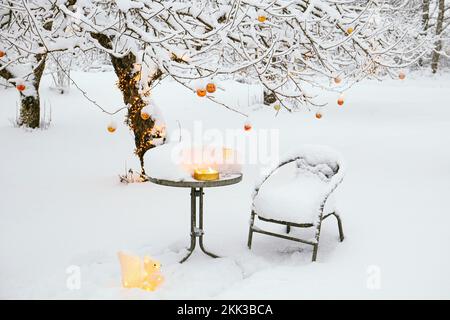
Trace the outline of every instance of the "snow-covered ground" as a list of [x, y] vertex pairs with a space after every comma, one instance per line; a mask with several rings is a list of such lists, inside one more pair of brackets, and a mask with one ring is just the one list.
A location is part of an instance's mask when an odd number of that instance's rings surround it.
[[[138, 163], [133, 154], [133, 136], [122, 122], [123, 112], [113, 118], [120, 125], [116, 133], [110, 134], [105, 130], [110, 117], [96, 110], [74, 87], [67, 96], [48, 90], [49, 78], [45, 77], [41, 96], [48, 109], [51, 104], [52, 124], [48, 130], [26, 131], [12, 126], [18, 96], [15, 88], [0, 91], [0, 298], [132, 298], [155, 299], [192, 298], [261, 298], [278, 299], [311, 298], [450, 298], [450, 210], [446, 201], [450, 191], [450, 78], [442, 76], [434, 79], [410, 76], [406, 81], [364, 82], [350, 89], [343, 108], [336, 107], [336, 93], [323, 93], [320, 98], [331, 103], [321, 120], [314, 119], [314, 113], [302, 112], [291, 114], [282, 111], [275, 117], [274, 110], [259, 110], [252, 115], [253, 130], [279, 129], [281, 153], [298, 144], [325, 144], [339, 150], [347, 160], [347, 174], [338, 194], [346, 238], [343, 243], [338, 243], [336, 223], [329, 219], [324, 223], [317, 263], [311, 263], [311, 249], [292, 242], [256, 234], [251, 252], [246, 247], [252, 187], [258, 172], [255, 165], [245, 166], [243, 182], [235, 186], [206, 190], [205, 205], [206, 247], [224, 257], [212, 260], [197, 250], [185, 264], [177, 264], [189, 241], [189, 193], [187, 189], [169, 188], [147, 183], [126, 185], [119, 183], [118, 174], [124, 173], [125, 167], [138, 169]], [[166, 83], [155, 90], [154, 95], [170, 127], [176, 128], [179, 120], [183, 129], [191, 130], [201, 122], [203, 129], [242, 130], [244, 118], [217, 105], [197, 97], [174, 83]], [[121, 289], [117, 253], [120, 249], [154, 257], [162, 262], [166, 282], [155, 292]], [[121, 105], [120, 91], [114, 86], [115, 75], [108, 73], [76, 73], [75, 78], [90, 95], [112, 111]], [[252, 98], [245, 86], [228, 83], [220, 96], [230, 103], [244, 108]], [[78, 266], [81, 271], [81, 289], [70, 290], [66, 283]]]

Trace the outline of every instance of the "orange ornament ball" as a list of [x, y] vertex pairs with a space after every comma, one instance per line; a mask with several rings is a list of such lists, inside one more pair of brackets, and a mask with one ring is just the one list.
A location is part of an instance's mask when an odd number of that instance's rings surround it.
[[340, 77], [336, 77], [335, 76], [334, 81], [336, 84], [339, 84], [343, 81], [342, 80]]
[[340, 98], [337, 100], [337, 104], [340, 106], [342, 106], [344, 103], [344, 99], [342, 98]]
[[213, 83], [208, 83], [206, 86], [206, 91], [209, 93], [214, 93], [216, 90], [216, 85]]
[[117, 129], [115, 125], [113, 124], [109, 124], [111, 125], [108, 125], [107, 129], [109, 133], [114, 133], [116, 130]]
[[16, 86], [17, 90], [21, 91], [21, 92], [25, 90], [26, 88], [26, 86], [22, 84], [20, 84]]
[[263, 15], [259, 15], [258, 17], [258, 21], [262, 23], [264, 23], [267, 19], [267, 17]]
[[252, 128], [251, 124], [247, 123], [244, 125], [244, 130], [246, 131], [250, 131]]
[[400, 80], [404, 80], [406, 78], [406, 74], [404, 72], [400, 72], [399, 74], [399, 78]]
[[196, 90], [197, 96], [201, 97], [205, 97], [207, 92], [205, 89], [198, 89]]
[[321, 119], [322, 118], [322, 114], [319, 112], [318, 111], [315, 115], [315, 116], [317, 119]]
[[0, 50], [0, 58], [4, 57], [6, 54], [5, 52]]
[[351, 27], [350, 26], [347, 30], [347, 34], [349, 35], [353, 33], [354, 29]]
[[141, 112], [140, 114], [142, 119], [144, 120], [148, 120], [150, 117], [149, 113], [145, 111], [141, 111]]

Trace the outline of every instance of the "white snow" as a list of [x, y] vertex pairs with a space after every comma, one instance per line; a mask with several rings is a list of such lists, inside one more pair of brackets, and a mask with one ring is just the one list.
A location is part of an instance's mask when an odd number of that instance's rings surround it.
[[[301, 223], [309, 223], [316, 222], [319, 212], [320, 206], [323, 200], [322, 194], [326, 192], [327, 183], [323, 181], [316, 176], [308, 172], [304, 174], [297, 174], [290, 172], [290, 174], [274, 182], [272, 177], [264, 183], [254, 200], [255, 212], [260, 216], [270, 219]], [[331, 211], [324, 211], [327, 213]]]
[[[257, 165], [244, 165], [244, 180], [236, 185], [205, 190], [205, 247], [223, 257], [214, 260], [197, 250], [185, 264], [176, 263], [186, 252], [189, 240], [189, 190], [159, 186], [150, 183], [120, 184], [117, 176], [129, 168], [139, 169], [137, 158], [133, 154], [133, 136], [123, 123], [123, 112], [111, 118], [99, 111], [74, 90], [64, 96], [48, 89], [51, 79], [47, 76], [43, 79], [41, 100], [52, 108], [52, 126], [47, 130], [30, 131], [14, 128], [10, 121], [16, 115], [17, 89], [0, 89], [2, 105], [0, 109], [0, 298], [121, 298], [125, 299], [240, 298], [260, 299], [329, 298], [450, 298], [450, 218], [447, 199], [450, 188], [450, 108], [450, 80], [446, 75], [433, 79], [409, 75], [407, 81], [364, 82], [347, 91], [345, 106], [337, 107], [335, 93], [321, 93], [320, 100], [331, 102], [320, 121], [314, 118], [315, 111], [290, 114], [281, 110], [276, 117], [274, 109], [261, 109], [252, 114], [252, 129], [279, 129], [280, 153], [302, 144], [328, 145], [342, 153], [347, 162], [347, 174], [336, 194], [346, 237], [343, 243], [338, 243], [336, 223], [331, 220], [323, 223], [317, 263], [311, 263], [311, 247], [292, 242], [256, 234], [251, 252], [246, 246], [252, 191], [260, 173]], [[194, 130], [195, 120], [202, 121], [204, 129], [239, 130], [244, 134], [242, 117], [173, 83], [158, 85], [152, 95], [159, 105], [169, 128], [177, 128], [177, 120], [181, 122], [183, 130]], [[121, 289], [118, 253], [121, 249], [161, 260], [165, 283], [155, 292]], [[73, 77], [101, 104], [113, 111], [122, 101], [112, 73], [74, 73]], [[227, 91], [217, 91], [217, 99], [226, 99], [247, 112], [248, 92], [243, 84], [220, 83]], [[81, 288], [70, 290], [66, 282], [80, 270]], [[118, 124], [115, 134], [107, 133], [106, 126], [112, 119]], [[292, 233], [307, 238], [310, 233], [293, 229]], [[263, 226], [281, 233], [282, 226]]]
[[143, 6], [143, 4], [139, 2], [128, 0], [115, 0], [116, 3], [118, 7], [121, 11], [126, 12], [131, 9], [134, 8], [142, 8]]
[[284, 155], [280, 156], [280, 161], [264, 173], [257, 183], [252, 197], [254, 202], [253, 207], [258, 215], [265, 218], [300, 223], [318, 223], [321, 212], [321, 205], [325, 201], [324, 215], [334, 211], [334, 204], [328, 198], [343, 179], [345, 172], [345, 166], [341, 155], [328, 147], [311, 145], [302, 145], [295, 147]]
[[182, 153], [183, 149], [181, 143], [171, 142], [172, 143], [167, 143], [156, 148], [149, 150], [146, 155], [146, 165], [149, 169], [148, 175], [154, 178], [175, 181], [182, 181], [191, 178], [192, 173], [184, 168], [181, 162], [182, 160]]
[[182, 181], [191, 180], [195, 169], [213, 169], [218, 171], [222, 177], [232, 174], [238, 174], [242, 172], [242, 161], [235, 150], [226, 148], [223, 146], [214, 146], [206, 144], [197, 145], [193, 145], [188, 141], [183, 141], [179, 142], [169, 142], [163, 145], [159, 148], [154, 148], [148, 151], [145, 156], [146, 165], [149, 169], [148, 175], [153, 178], [175, 181]]

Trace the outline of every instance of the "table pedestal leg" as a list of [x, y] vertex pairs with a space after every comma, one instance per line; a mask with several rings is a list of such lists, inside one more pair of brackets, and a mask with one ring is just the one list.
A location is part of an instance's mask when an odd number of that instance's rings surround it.
[[214, 258], [218, 258], [218, 256], [210, 252], [209, 252], [204, 248], [203, 239], [204, 232], [203, 231], [203, 197], [204, 193], [203, 192], [203, 188], [200, 188], [199, 197], [199, 229], [201, 232], [199, 238], [199, 244], [202, 251], [206, 254]]
[[[188, 249], [188, 254], [179, 262], [181, 263], [185, 262], [190, 256], [194, 250], [196, 245], [196, 237], [199, 237], [199, 241], [200, 249], [206, 254], [214, 258], [218, 258], [218, 256], [208, 251], [204, 248], [203, 239], [204, 232], [203, 227], [203, 188], [191, 188], [191, 194], [190, 192], [191, 198], [191, 243]], [[199, 224], [197, 228], [197, 220], [196, 215], [197, 211], [196, 200], [197, 196], [199, 199]]]

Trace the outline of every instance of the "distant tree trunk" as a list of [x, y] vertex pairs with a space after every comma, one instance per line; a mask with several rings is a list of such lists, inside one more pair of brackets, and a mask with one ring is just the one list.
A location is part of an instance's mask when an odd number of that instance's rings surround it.
[[[144, 156], [147, 151], [155, 146], [152, 140], [156, 138], [152, 132], [156, 123], [150, 118], [146, 120], [142, 119], [140, 114], [142, 109], [147, 104], [139, 93], [138, 82], [140, 80], [135, 77], [136, 74], [134, 66], [136, 62], [136, 57], [132, 52], [121, 58], [110, 55], [111, 61], [118, 79], [118, 86], [122, 93], [124, 104], [129, 106], [126, 121], [126, 123], [134, 133], [135, 147], [135, 154], [139, 157], [141, 168], [141, 173], [145, 176], [144, 161]], [[108, 49], [112, 49], [111, 41], [108, 36], [101, 34], [92, 34], [93, 37], [98, 40], [101, 45]], [[159, 70], [150, 81], [155, 81], [162, 75]]]
[[263, 95], [264, 95], [263, 100], [265, 105], [270, 105], [276, 102], [277, 100], [276, 95], [274, 93], [267, 90], [264, 90]]
[[44, 69], [45, 69], [46, 57], [45, 55], [40, 55], [35, 57], [38, 64], [33, 73], [34, 77], [32, 84], [34, 88], [35, 94], [28, 96], [20, 93], [21, 105], [20, 109], [20, 113], [18, 121], [19, 126], [23, 126], [31, 128], [38, 128], [40, 125], [40, 104], [39, 89], [40, 83]]
[[422, 22], [423, 30], [426, 31], [427, 31], [429, 24], [429, 16], [430, 4], [430, 0], [423, 0], [422, 3]]
[[40, 105], [39, 94], [36, 94], [36, 96], [23, 96], [21, 93], [21, 102], [20, 113], [18, 121], [18, 125], [27, 127], [32, 128], [38, 128], [40, 125]]
[[436, 24], [436, 35], [438, 39], [435, 44], [435, 48], [432, 57], [432, 61], [431, 65], [432, 71], [434, 73], [437, 73], [440, 56], [440, 52], [442, 49], [442, 40], [440, 37], [442, 33], [443, 29], [444, 16], [445, 10], [445, 0], [439, 0], [438, 9], [438, 16]]
[[[429, 20], [430, 0], [422, 0], [422, 26], [423, 34], [426, 34], [428, 30], [429, 26]], [[420, 58], [419, 61], [419, 65], [422, 66], [423, 66], [423, 58]]]
[[[46, 55], [38, 55], [35, 57], [37, 65], [33, 72], [34, 79], [33, 79], [32, 83], [34, 90], [33, 95], [29, 96], [20, 93], [20, 112], [18, 121], [18, 125], [27, 127], [32, 128], [38, 128], [40, 125], [40, 108], [39, 89], [40, 83], [45, 67], [46, 59]], [[0, 69], [0, 76], [6, 80], [8, 80], [17, 77], [5, 68]]]

